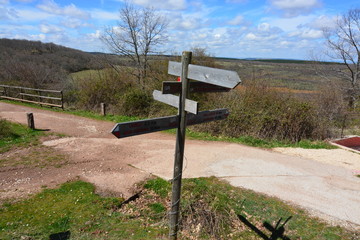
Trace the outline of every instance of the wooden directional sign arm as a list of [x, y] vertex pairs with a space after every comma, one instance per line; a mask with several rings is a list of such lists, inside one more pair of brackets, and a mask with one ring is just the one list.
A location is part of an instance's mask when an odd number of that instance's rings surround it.
[[[190, 64], [187, 77], [191, 79], [212, 84], [229, 88], [235, 88], [241, 81], [237, 73], [234, 71], [225, 70], [195, 65]], [[181, 68], [182, 64], [177, 62], [169, 61], [168, 73], [175, 76], [180, 76], [181, 72]]]
[[[162, 94], [161, 91], [155, 90], [153, 92], [153, 96], [155, 100], [168, 104], [174, 107], [179, 107], [179, 96], [177, 96], [170, 94]], [[199, 113], [198, 112], [198, 104], [197, 102], [192, 100], [186, 99], [185, 102], [185, 111], [195, 114]]]
[[114, 135], [118, 138], [122, 138], [127, 137], [143, 134], [166, 130], [176, 128], [178, 125], [178, 117], [176, 114], [175, 116], [171, 116], [151, 119], [141, 120], [129, 122], [119, 123], [115, 125], [111, 132]]
[[[176, 115], [170, 116], [150, 119], [134, 121], [130, 122], [119, 123], [115, 125], [111, 132], [114, 135], [119, 138], [123, 138], [137, 135], [156, 132], [170, 129], [177, 128], [179, 123], [179, 117]], [[197, 114], [187, 114], [187, 125], [193, 125], [213, 121], [225, 119], [229, 115], [229, 111], [226, 109], [215, 109], [217, 110], [202, 111]]]

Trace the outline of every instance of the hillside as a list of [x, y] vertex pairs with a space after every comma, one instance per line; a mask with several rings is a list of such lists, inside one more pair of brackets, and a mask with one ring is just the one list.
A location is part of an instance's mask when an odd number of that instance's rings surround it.
[[65, 47], [51, 43], [43, 43], [39, 41], [35, 41], [8, 39], [0, 39], [0, 66], [2, 70], [0, 73], [0, 83], [4, 83], [18, 85], [34, 87], [42, 87], [48, 85], [52, 85], [52, 88], [59, 88], [67, 77], [69, 73], [90, 69], [97, 69], [102, 67], [102, 66], [98, 59], [103, 55], [88, 53], [78, 50]]

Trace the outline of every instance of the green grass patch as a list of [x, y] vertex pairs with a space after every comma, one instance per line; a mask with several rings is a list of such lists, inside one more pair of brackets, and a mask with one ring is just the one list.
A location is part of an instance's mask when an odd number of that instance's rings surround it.
[[[155, 227], [147, 226], [141, 218], [135, 218], [130, 215], [123, 214], [117, 210], [123, 200], [120, 198], [104, 198], [94, 193], [94, 188], [91, 184], [80, 181], [64, 183], [59, 189], [47, 189], [27, 200], [18, 203], [10, 204], [5, 204], [0, 211], [0, 239], [49, 239], [50, 234], [66, 233], [70, 233], [71, 239], [156, 239], [160, 235], [164, 236], [166, 230]], [[157, 212], [159, 207], [155, 207]]]
[[[6, 204], [0, 209], [0, 239], [49, 239], [50, 234], [70, 234], [70, 239], [167, 239], [168, 229], [168, 220], [167, 216], [171, 187], [170, 183], [162, 179], [157, 178], [144, 183], [144, 188], [138, 199], [122, 206], [123, 198], [105, 198], [94, 193], [94, 187], [89, 183], [78, 181], [66, 183], [57, 189], [46, 189], [41, 193], [21, 202]], [[252, 191], [233, 187], [226, 183], [215, 178], [199, 178], [195, 179], [184, 179], [183, 184], [181, 207], [182, 216], [179, 235], [180, 239], [264, 239], [259, 236], [259, 231], [270, 239], [272, 233], [266, 226], [275, 227], [278, 221], [284, 225], [280, 236], [292, 239], [314, 240], [337, 239], [347, 240], [358, 239], [359, 233], [352, 232], [339, 227], [333, 227], [316, 218], [310, 217], [302, 210], [286, 204], [275, 198], [265, 196]], [[254, 227], [258, 229], [258, 233], [254, 232]], [[284, 224], [287, 218], [289, 222]], [[253, 226], [252, 230], [249, 226]]]
[[152, 190], [161, 197], [165, 198], [168, 194], [169, 190], [170, 192], [171, 187], [168, 182], [160, 178], [158, 178], [150, 180], [143, 186], [147, 189], [151, 189]]
[[43, 133], [45, 132], [30, 129], [25, 126], [20, 124], [14, 123], [1, 119], [0, 120], [0, 153], [6, 152], [15, 146], [24, 147], [32, 146], [40, 144], [39, 137], [45, 134]]

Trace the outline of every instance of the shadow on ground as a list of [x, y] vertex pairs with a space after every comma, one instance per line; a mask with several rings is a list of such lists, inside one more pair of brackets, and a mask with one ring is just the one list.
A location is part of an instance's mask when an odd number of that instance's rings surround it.
[[284, 235], [285, 233], [285, 229], [284, 227], [288, 221], [292, 218], [292, 216], [288, 217], [281, 225], [282, 219], [282, 218], [279, 219], [277, 223], [274, 227], [269, 223], [265, 221], [263, 224], [264, 227], [271, 232], [271, 235], [268, 237], [264, 232], [259, 229], [254, 225], [248, 221], [245, 217], [241, 215], [237, 215], [240, 221], [241, 221], [248, 227], [256, 233], [257, 235], [265, 240], [275, 240], [279, 239], [286, 240], [291, 240], [290, 238]]

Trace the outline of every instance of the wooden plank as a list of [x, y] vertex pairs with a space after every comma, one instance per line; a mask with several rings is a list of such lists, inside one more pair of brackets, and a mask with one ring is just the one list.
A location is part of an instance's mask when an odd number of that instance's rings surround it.
[[[202, 82], [190, 82], [190, 87], [189, 89], [190, 93], [196, 93], [215, 92], [229, 92], [232, 88], [228, 88], [211, 84]], [[164, 81], [163, 84], [162, 88], [162, 92], [163, 94], [167, 94], [180, 93], [181, 91], [181, 82], [169, 81]]]
[[[123, 138], [138, 135], [149, 133], [176, 128], [178, 125], [178, 115], [173, 115], [175, 116], [170, 116], [158, 118], [119, 123], [115, 125], [111, 132], [114, 135], [119, 138]], [[217, 110], [203, 111], [198, 113], [197, 115], [193, 114], [187, 114], [187, 125], [192, 125], [214, 121], [219, 120], [226, 119], [229, 114], [228, 109], [215, 109]]]
[[32, 94], [20, 93], [20, 95], [33, 97], [37, 97], [45, 99], [60, 100], [62, 100], [62, 98], [52, 97], [38, 95]]
[[28, 100], [17, 98], [5, 96], [0, 96], [0, 98], [2, 98], [12, 100], [18, 101], [31, 103], [45, 105], [49, 106], [58, 107], [62, 108], [62, 105], [53, 104], [41, 102], [39, 102]]
[[49, 92], [56, 93], [60, 93], [63, 91], [55, 90], [50, 90], [42, 89], [38, 89], [23, 87], [16, 86], [4, 85], [0, 85], [0, 87], [12, 88], [17, 89], [30, 90], [34, 91]]
[[[179, 97], [174, 95], [168, 94], [162, 94], [162, 92], [157, 90], [154, 90], [153, 92], [153, 96], [155, 100], [162, 102], [177, 108], [179, 107]], [[185, 111], [195, 114], [199, 113], [198, 112], [198, 104], [197, 102], [192, 100], [186, 99], [185, 104]]]
[[[212, 68], [201, 66], [190, 64], [187, 78], [191, 79], [212, 84], [228, 88], [235, 88], [241, 81], [237, 73], [234, 71]], [[181, 75], [181, 63], [169, 61], [168, 73], [172, 75], [179, 76]]]

